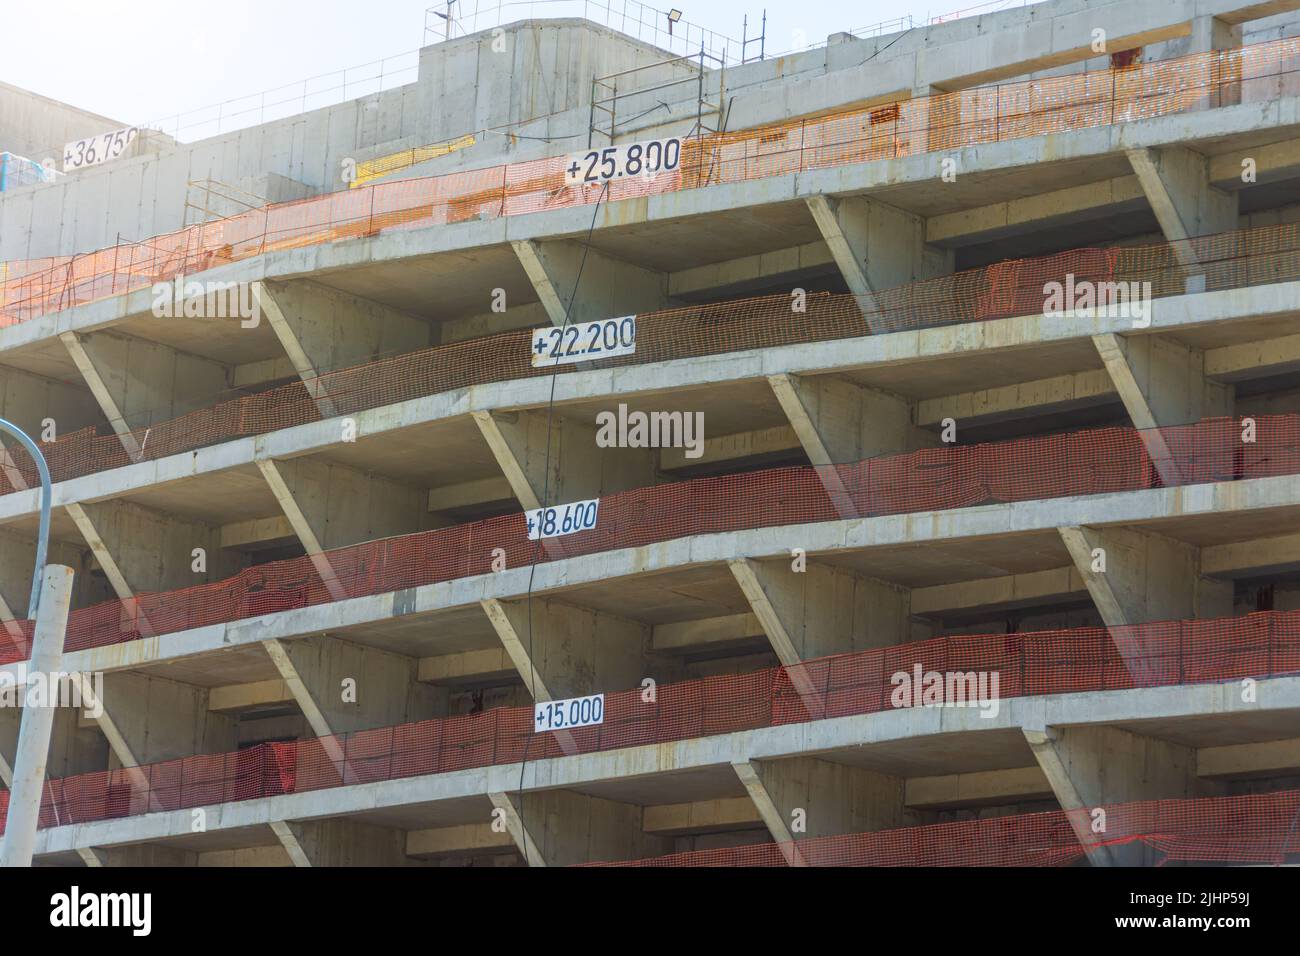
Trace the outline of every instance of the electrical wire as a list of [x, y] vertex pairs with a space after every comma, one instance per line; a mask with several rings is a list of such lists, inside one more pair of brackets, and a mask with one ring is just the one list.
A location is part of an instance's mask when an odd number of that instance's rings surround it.
[[[526, 598], [528, 641], [528, 657], [530, 669], [530, 693], [536, 705], [537, 668], [533, 664], [534, 657], [532, 604], [536, 569], [544, 544], [539, 516], [538, 538], [531, 562]], [[583, 241], [583, 252], [575, 277], [572, 290], [565, 307], [564, 321], [560, 328], [562, 337], [570, 322], [571, 315], [585, 267], [600, 208], [610, 187], [607, 179], [597, 196], [591, 222]], [[558, 382], [560, 355], [554, 361], [547, 407], [546, 450], [544, 458], [544, 475], [542, 493], [538, 499], [542, 514], [548, 506], [550, 491], [550, 465], [556, 386]], [[521, 760], [518, 793], [518, 812], [521, 828], [526, 827], [524, 811], [524, 781], [529, 747], [534, 735], [529, 734]], [[532, 864], [528, 857], [528, 839], [521, 835], [521, 847], [526, 863]], [[560, 461], [557, 457], [557, 470]]]

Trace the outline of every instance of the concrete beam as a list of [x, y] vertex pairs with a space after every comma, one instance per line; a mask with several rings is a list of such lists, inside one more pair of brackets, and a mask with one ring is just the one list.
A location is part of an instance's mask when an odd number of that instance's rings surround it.
[[668, 292], [673, 297], [690, 296], [705, 292], [720, 294], [723, 290], [750, 285], [767, 287], [795, 279], [801, 273], [820, 272], [837, 265], [825, 241], [817, 241], [716, 263], [705, 264], [671, 273], [668, 277]]
[[335, 601], [345, 600], [348, 596], [346, 588], [334, 569], [317, 534], [287, 483], [278, 463], [270, 459], [258, 459], [257, 465], [288, 522], [304, 548], [312, 564]]
[[493, 477], [464, 482], [432, 489], [428, 493], [428, 511], [433, 512], [453, 510], [509, 499], [515, 497], [514, 489], [505, 477]]
[[692, 651], [713, 645], [724, 645], [746, 642], [756, 638], [766, 639], [767, 634], [757, 615], [752, 612], [655, 625], [652, 634], [652, 650], [657, 653], [666, 653]]
[[958, 612], [999, 607], [1031, 606], [1035, 604], [1050, 605], [1088, 594], [1086, 582], [1078, 569], [1072, 565], [1043, 571], [971, 580], [912, 589], [910, 598], [912, 615], [935, 615], [945, 612]]
[[905, 783], [904, 806], [915, 810], [932, 809], [952, 810], [1001, 805], [1051, 798], [1055, 793], [1039, 765], [1030, 767], [908, 778]]
[[751, 828], [765, 825], [752, 796], [745, 796], [667, 805], [645, 806], [643, 818], [643, 828], [646, 833], [664, 837]]
[[515, 851], [516, 845], [509, 831], [499, 831], [489, 824], [481, 823], [407, 831], [405, 852], [407, 857], [429, 857], [480, 853], [506, 850]]
[[214, 712], [237, 711], [268, 705], [295, 702], [295, 698], [287, 683], [281, 678], [261, 681], [212, 687], [209, 691], [208, 709]]
[[666, 275], [635, 266], [569, 240], [521, 240], [510, 243], [553, 325], [560, 326], [661, 309], [671, 304], [667, 295], [668, 279]]
[[1226, 191], [1242, 190], [1250, 184], [1243, 180], [1244, 167], [1242, 162], [1249, 158], [1255, 162], [1255, 182], [1264, 183], [1280, 181], [1300, 176], [1300, 139], [1290, 139], [1274, 143], [1260, 144], [1213, 156], [1209, 160], [1209, 182], [1215, 188]]
[[1300, 737], [1287, 739], [1204, 747], [1196, 750], [1196, 774], [1204, 778], [1226, 777], [1245, 778], [1295, 772], [1300, 769]]
[[513, 678], [518, 675], [516, 661], [506, 649], [504, 642], [502, 647], [468, 651], [423, 658], [418, 662], [418, 681], [438, 685]]
[[1130, 175], [1054, 190], [974, 208], [933, 216], [926, 221], [925, 241], [929, 243], [957, 247], [1023, 234], [1050, 224], [1086, 222], [1145, 207], [1146, 197], [1138, 177]]
[[788, 426], [778, 426], [771, 428], [754, 430], [705, 438], [701, 455], [697, 458], [686, 458], [686, 448], [664, 448], [659, 450], [659, 469], [666, 472], [781, 453], [800, 449], [802, 445], [794, 429]]
[[948, 418], [963, 424], [996, 422], [1024, 417], [1050, 414], [1056, 410], [1091, 406], [1113, 400], [1119, 396], [1106, 369], [1090, 369], [1046, 378], [920, 400], [916, 404], [916, 424], [920, 427], [937, 427]]

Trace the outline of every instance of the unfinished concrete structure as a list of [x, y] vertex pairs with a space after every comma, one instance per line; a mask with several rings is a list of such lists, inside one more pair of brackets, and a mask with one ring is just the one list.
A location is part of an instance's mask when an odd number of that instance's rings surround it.
[[[1039, 862], [1202, 862], [1193, 833], [1171, 857], [1122, 808], [1157, 800], [1167, 823], [1231, 842], [1244, 813], [1260, 820], [1239, 860], [1284, 860], [1300, 771], [1300, 427], [1300, 0], [1053, 1], [867, 39], [839, 33], [809, 52], [706, 71], [585, 20], [530, 21], [425, 48], [415, 84], [192, 145], [156, 141], [110, 163], [0, 195], [0, 256], [8, 268], [0, 331], [0, 414], [44, 438], [56, 479], [53, 559], [78, 571], [64, 668], [104, 676], [95, 715], [59, 711], [36, 863], [102, 865], [558, 865], [732, 854], [738, 862], [1002, 862], [1017, 859], [1016, 832], [1053, 833]], [[0, 448], [0, 616], [21, 660], [38, 499], [20, 451]], [[682, 139], [683, 171], [624, 190], [566, 186], [561, 170], [570, 153], [673, 137]], [[635, 354], [556, 368], [529, 366], [530, 330], [637, 314]], [[599, 446], [597, 416], [620, 407], [704, 415], [700, 449]], [[898, 677], [935, 671], [999, 676], [980, 708], [897, 701]], [[530, 543], [521, 511], [599, 497], [594, 531]], [[201, 179], [286, 204], [196, 226], [186, 202]], [[605, 693], [603, 724], [534, 734], [533, 703]], [[1053, 309], [1048, 286], [1149, 281], [1134, 310], [1072, 300]], [[626, 76], [611, 116], [592, 109], [593, 77]], [[10, 780], [19, 714], [0, 710], [0, 771]], [[0, 129], [30, 155], [55, 119], [24, 132]]]

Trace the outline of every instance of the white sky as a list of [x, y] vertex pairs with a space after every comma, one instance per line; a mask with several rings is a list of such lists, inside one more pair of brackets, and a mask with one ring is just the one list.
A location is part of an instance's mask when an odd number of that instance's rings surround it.
[[[5, 0], [0, 20], [0, 80], [132, 124], [145, 124], [187, 113], [182, 140], [215, 133], [215, 128], [199, 125], [217, 114], [193, 111], [313, 77], [416, 50], [424, 44], [425, 10], [434, 0]], [[774, 54], [823, 41], [830, 32], [855, 29], [910, 14], [920, 26], [930, 17], [979, 4], [982, 0], [768, 0], [767, 52]], [[662, 10], [677, 5], [687, 21], [739, 39], [744, 14], [756, 25], [766, 0], [654, 0], [648, 5]], [[567, 0], [562, 10], [555, 2], [512, 3], [504, 22], [528, 17], [530, 5], [538, 16], [572, 15], [583, 0]], [[398, 83], [385, 82], [385, 88], [414, 80], [414, 55], [385, 64]], [[456, 10], [496, 8], [499, 0], [458, 0]], [[308, 101], [309, 108], [343, 100], [342, 90]], [[997, 0], [988, 10], [1021, 5], [1025, 0]], [[255, 97], [225, 110], [250, 108], [261, 101]], [[285, 104], [279, 116], [300, 111], [301, 103]], [[310, 89], [339, 85], [337, 76]], [[347, 98], [372, 91], [373, 85], [350, 92]], [[249, 125], [260, 117], [251, 115], [234, 126]], [[600, 0], [619, 9], [624, 0]], [[286, 100], [298, 94], [281, 91]]]

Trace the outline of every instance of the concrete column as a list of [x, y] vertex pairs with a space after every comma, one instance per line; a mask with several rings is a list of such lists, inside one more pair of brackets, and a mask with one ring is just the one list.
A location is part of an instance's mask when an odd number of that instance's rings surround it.
[[116, 671], [103, 675], [103, 716], [96, 721], [107, 737], [119, 764], [128, 767], [202, 754], [232, 752], [238, 745], [236, 722], [232, 717], [209, 710], [210, 689], [134, 672]]
[[[230, 384], [230, 370], [226, 365], [154, 342], [113, 332], [76, 333], [64, 332], [61, 339], [99, 400], [105, 415], [116, 426], [114, 411], [134, 430], [142, 448], [148, 450], [146, 427], [200, 408], [206, 408], [225, 398]], [[96, 376], [104, 391], [99, 393], [94, 382]]]
[[879, 390], [862, 387], [835, 376], [804, 377], [787, 374], [769, 376], [768, 382], [841, 518], [860, 517], [835, 465], [853, 463], [870, 457], [911, 451], [938, 443], [934, 435], [913, 425], [913, 413], [910, 403], [901, 398]]
[[[49, 751], [50, 738], [56, 710], [51, 700], [45, 706], [25, 708], [19, 734], [4, 836], [0, 846], [0, 866], [31, 866]], [[42, 582], [40, 604], [37, 613], [30, 666], [32, 673], [51, 675], [60, 670], [72, 588], [73, 570], [59, 565], [46, 565]]]
[[729, 562], [729, 566], [782, 664], [789, 665], [824, 656], [898, 644], [911, 640], [910, 597], [908, 590], [842, 569], [808, 561], [804, 572], [795, 572], [787, 560], [762, 562], [740, 558]]
[[494, 808], [503, 816], [509, 832], [529, 866], [565, 866], [582, 863], [642, 859], [664, 854], [670, 850], [669, 842], [663, 838], [647, 835], [643, 828], [644, 809], [639, 806], [562, 790], [521, 794], [490, 793]]
[[278, 461], [259, 459], [258, 464], [299, 537], [308, 530], [321, 549], [329, 550], [371, 540], [423, 531], [431, 527], [427, 511], [428, 489], [407, 484], [345, 466], [305, 457]]
[[951, 252], [941, 251], [925, 245], [925, 221], [921, 218], [876, 201], [857, 197], [832, 197], [819, 195], [807, 198], [808, 207], [851, 292], [857, 298], [870, 332], [888, 331], [880, 320], [875, 294], [885, 289], [951, 272], [954, 260]]
[[791, 865], [801, 866], [808, 863], [798, 851], [798, 841], [826, 836], [874, 831], [908, 825], [912, 817], [904, 807], [904, 782], [901, 778], [809, 757], [764, 761], [734, 761], [733, 767], [775, 841], [783, 845], [783, 852]]
[[[219, 528], [127, 502], [107, 501], [98, 503], [71, 503], [64, 506], [120, 599], [129, 600], [135, 592], [171, 590], [226, 578], [238, 572], [245, 565], [241, 556], [222, 547]], [[202, 549], [202, 571], [195, 571], [195, 549]]]
[[539, 702], [638, 687], [645, 677], [668, 681], [678, 676], [665, 665], [647, 659], [651, 638], [651, 628], [637, 622], [548, 599], [534, 597], [530, 613], [527, 601], [502, 601], [491, 599], [480, 602], [523, 681]]
[[281, 641], [267, 641], [263, 643], [317, 737], [429, 719], [437, 715], [445, 701], [444, 693], [419, 681], [417, 659], [325, 636]]
[[525, 512], [539, 507], [544, 493], [549, 505], [584, 500], [616, 492], [655, 484], [655, 449], [598, 448], [595, 424], [564, 417], [557, 412], [548, 420], [547, 412], [531, 410], [512, 412], [473, 412], [473, 418]]
[[1205, 577], [1201, 572], [1201, 548], [1151, 533], [1118, 528], [1064, 527], [1058, 530], [1105, 624], [1109, 628], [1134, 677], [1140, 680], [1145, 676], [1144, 649], [1127, 626], [1149, 622], [1225, 616], [1232, 615], [1233, 589], [1231, 581]]
[[292, 366], [316, 402], [322, 417], [333, 417], [338, 412], [317, 376], [328, 371], [373, 361], [384, 356], [415, 351], [437, 343], [437, 332], [423, 320], [387, 306], [353, 296], [307, 281], [280, 283], [257, 281], [252, 286], [253, 298], [260, 313], [276, 336]]
[[1198, 291], [1205, 286], [1197, 277], [1197, 257], [1187, 239], [1237, 229], [1239, 221], [1238, 193], [1225, 193], [1210, 185], [1208, 157], [1184, 147], [1162, 147], [1129, 150], [1127, 156], [1167, 240], [1173, 244], [1180, 262], [1188, 271], [1188, 291]]
[[1181, 476], [1164, 437], [1155, 429], [1196, 422], [1204, 418], [1232, 415], [1235, 388], [1206, 379], [1204, 353], [1167, 338], [1149, 335], [1123, 337], [1108, 333], [1093, 336], [1093, 342], [1135, 426], [1143, 432], [1142, 440], [1165, 485], [1181, 484]]
[[380, 867], [409, 865], [405, 849], [408, 835], [402, 830], [344, 819], [329, 819], [318, 821], [273, 821], [270, 825], [295, 867]]
[[661, 309], [671, 304], [667, 294], [668, 280], [666, 275], [629, 264], [570, 240], [537, 241], [523, 240], [510, 243], [553, 325], [562, 326], [567, 321], [572, 324]]
[[1044, 727], [1024, 729], [1025, 737], [1063, 810], [1080, 812], [1071, 815], [1071, 822], [1083, 846], [1093, 848], [1088, 857], [1094, 865], [1149, 865], [1154, 862], [1150, 850], [1140, 845], [1104, 845], [1109, 835], [1104, 808], [1107, 804], [1167, 798], [1184, 798], [1208, 795], [1208, 786], [1196, 776], [1196, 754], [1195, 750], [1111, 727]]

